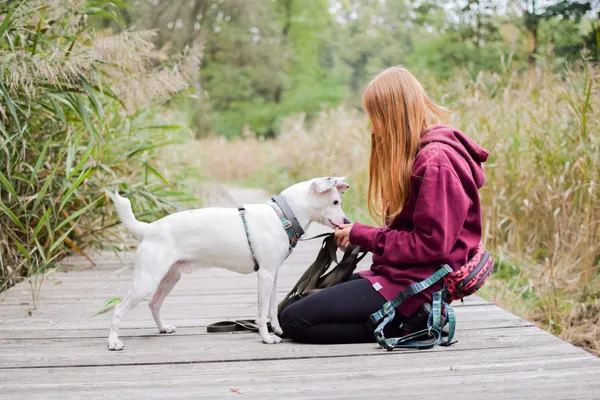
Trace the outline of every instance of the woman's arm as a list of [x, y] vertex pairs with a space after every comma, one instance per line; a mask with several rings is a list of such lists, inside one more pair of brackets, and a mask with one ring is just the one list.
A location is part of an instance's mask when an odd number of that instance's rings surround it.
[[381, 262], [392, 265], [403, 263], [424, 263], [446, 259], [454, 245], [463, 227], [467, 212], [472, 203], [455, 173], [450, 167], [443, 165], [428, 165], [424, 173], [413, 216], [413, 223], [414, 229], [410, 231], [400, 231], [387, 228], [377, 228], [358, 223], [354, 223], [350, 231], [350, 242], [363, 248], [382, 258]]

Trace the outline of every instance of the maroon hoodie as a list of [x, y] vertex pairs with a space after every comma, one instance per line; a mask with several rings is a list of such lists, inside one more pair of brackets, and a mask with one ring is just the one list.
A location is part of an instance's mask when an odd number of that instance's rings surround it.
[[[406, 286], [427, 278], [446, 263], [455, 268], [461, 266], [472, 256], [481, 240], [482, 233], [481, 212], [478, 190], [485, 183], [485, 177], [481, 164], [487, 160], [489, 153], [458, 130], [445, 126], [433, 126], [422, 133], [421, 146], [414, 163], [407, 201], [401, 212], [388, 227], [375, 228], [355, 222], [350, 233], [350, 242], [373, 253], [371, 270], [360, 272], [386, 300], [393, 300]], [[413, 314], [422, 303], [432, 301], [432, 293], [441, 289], [441, 281], [432, 287], [410, 298], [398, 307], [398, 312], [407, 317]]]

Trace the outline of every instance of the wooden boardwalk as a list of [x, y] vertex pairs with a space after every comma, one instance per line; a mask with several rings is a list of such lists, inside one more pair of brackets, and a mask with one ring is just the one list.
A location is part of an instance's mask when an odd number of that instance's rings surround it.
[[[600, 399], [600, 359], [549, 334], [480, 298], [468, 298], [464, 305], [457, 305], [457, 342], [453, 347], [421, 351], [383, 351], [373, 344], [324, 346], [302, 345], [287, 341], [277, 345], [263, 345], [256, 333], [207, 334], [205, 325], [225, 319], [254, 318], [256, 310], [256, 276], [244, 276], [222, 270], [198, 270], [184, 276], [165, 302], [162, 313], [164, 321], [177, 327], [177, 333], [170, 335], [158, 334], [146, 302], [142, 302], [124, 320], [121, 335], [125, 348], [122, 352], [108, 352], [106, 342], [111, 313], [90, 318], [108, 299], [122, 295], [130, 283], [132, 253], [123, 253], [120, 259], [108, 252], [95, 255], [97, 267], [77, 268], [88, 264], [82, 258], [72, 257], [64, 261], [65, 268], [46, 277], [37, 309], [28, 315], [31, 305], [28, 283], [22, 283], [0, 295], [0, 399], [145, 399], [204, 398], [217, 399], [243, 396], [251, 398], [371, 399], [392, 398], [428, 399], [444, 395], [449, 398], [498, 399]], [[279, 283], [279, 299], [289, 290], [316, 255], [319, 242], [301, 243], [282, 268]], [[250, 202], [260, 198], [260, 193], [240, 191], [232, 198]]]

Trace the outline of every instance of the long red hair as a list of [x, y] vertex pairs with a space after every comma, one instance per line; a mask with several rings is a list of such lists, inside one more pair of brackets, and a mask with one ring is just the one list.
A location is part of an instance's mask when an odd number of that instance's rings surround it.
[[419, 81], [403, 66], [396, 66], [384, 70], [374, 77], [365, 87], [362, 97], [362, 105], [369, 119], [372, 134], [371, 143], [368, 200], [369, 211], [372, 217], [387, 225], [400, 213], [408, 198], [410, 177], [412, 173], [412, 168], [422, 133], [426, 128], [439, 123], [447, 111], [430, 100]]

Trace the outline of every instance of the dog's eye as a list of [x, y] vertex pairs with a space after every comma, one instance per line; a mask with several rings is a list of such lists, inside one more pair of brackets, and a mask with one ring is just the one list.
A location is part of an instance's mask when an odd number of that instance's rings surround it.
[[337, 200], [336, 200], [332, 203], [336, 206], [339, 205], [339, 201]]

